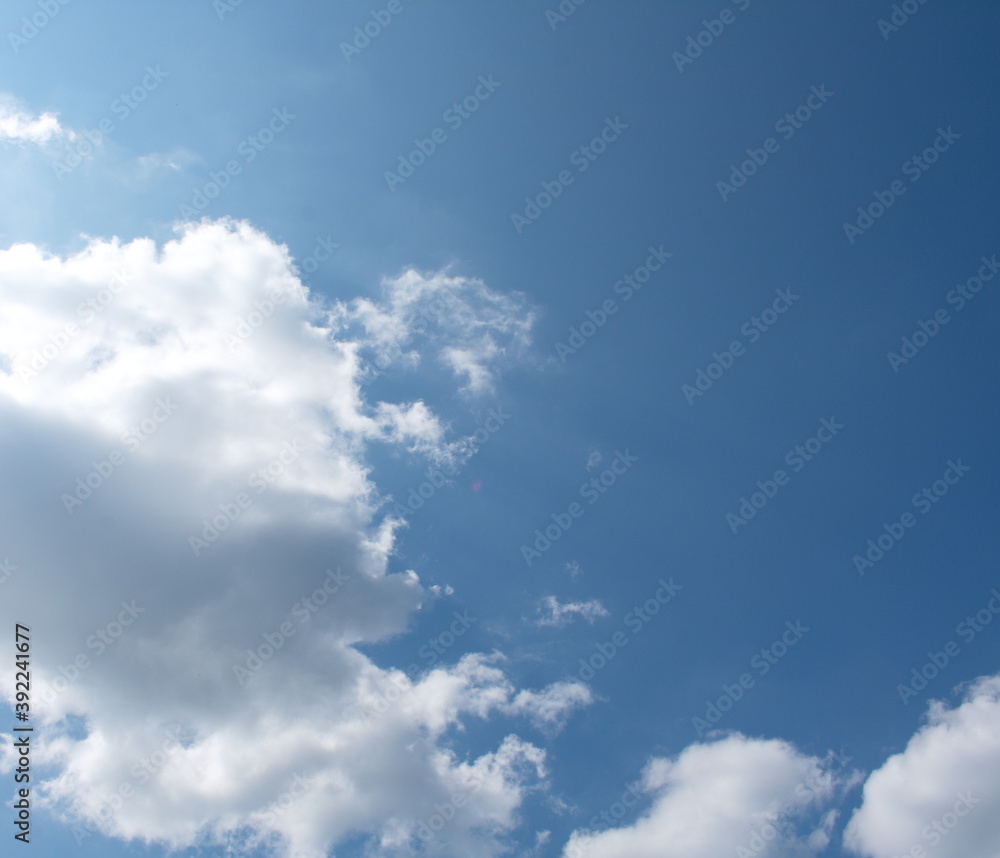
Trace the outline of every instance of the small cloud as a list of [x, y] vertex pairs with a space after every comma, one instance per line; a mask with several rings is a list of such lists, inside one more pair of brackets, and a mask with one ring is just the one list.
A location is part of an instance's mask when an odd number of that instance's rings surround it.
[[534, 846], [530, 851], [526, 853], [526, 856], [540, 856], [543, 852], [547, 844], [551, 841], [552, 833], [549, 829], [536, 832]]
[[539, 617], [535, 622], [536, 626], [562, 628], [573, 620], [574, 616], [578, 615], [591, 624], [599, 617], [607, 616], [608, 612], [598, 600], [583, 602], [560, 603], [556, 596], [545, 596], [539, 609]]
[[422, 274], [410, 268], [396, 277], [383, 280], [380, 300], [360, 298], [347, 303], [338, 303], [334, 311], [339, 326], [357, 331], [355, 335], [364, 350], [372, 354], [377, 365], [382, 368], [394, 363], [415, 369], [426, 355], [447, 368], [462, 385], [461, 391], [469, 395], [482, 395], [493, 390], [495, 381], [504, 366], [528, 359], [532, 329], [537, 313], [521, 293], [502, 294], [491, 289], [478, 279], [448, 276], [445, 272]]
[[0, 94], [0, 141], [22, 144], [27, 143], [42, 146], [57, 140], [74, 140], [77, 135], [72, 131], [61, 126], [58, 119], [57, 114], [46, 112], [36, 116], [21, 108], [12, 97]]
[[570, 574], [571, 578], [575, 580], [580, 575], [584, 573], [577, 561], [569, 561], [564, 565], [564, 569]]
[[538, 692], [525, 689], [518, 692], [516, 696], [500, 708], [509, 714], [527, 716], [535, 727], [555, 733], [562, 729], [568, 717], [574, 710], [590, 705], [593, 701], [593, 692], [582, 682], [557, 682]]
[[154, 152], [139, 156], [134, 159], [135, 167], [140, 176], [145, 178], [162, 171], [168, 170], [180, 172], [202, 160], [196, 155], [182, 148], [176, 148], [167, 153]]
[[454, 588], [449, 585], [442, 586], [434, 584], [426, 588], [433, 594], [435, 598], [440, 598], [444, 596], [450, 596], [454, 594]]
[[599, 465], [603, 458], [601, 452], [595, 449], [596, 450], [591, 451], [588, 457], [587, 464], [587, 470], [592, 470]]

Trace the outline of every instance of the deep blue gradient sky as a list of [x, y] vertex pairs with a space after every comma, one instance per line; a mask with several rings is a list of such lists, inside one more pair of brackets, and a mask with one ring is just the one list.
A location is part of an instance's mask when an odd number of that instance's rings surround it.
[[[246, 1], [221, 16], [208, 0], [145, 4], [72, 0], [25, 45], [0, 45], [2, 87], [28, 114], [55, 113], [64, 129], [93, 129], [109, 116], [116, 126], [96, 155], [60, 179], [52, 166], [66, 150], [6, 143], [1, 247], [25, 241], [66, 257], [95, 237], [171, 241], [181, 208], [234, 158], [242, 170], [196, 217], [243, 219], [288, 249], [299, 268], [321, 240], [338, 245], [302, 282], [329, 302], [379, 297], [379, 282], [408, 268], [481, 280], [499, 294], [520, 293], [535, 317], [529, 348], [505, 363], [491, 392], [463, 395], [437, 364], [379, 377], [363, 387], [373, 401], [422, 400], [460, 436], [474, 433], [494, 408], [510, 417], [399, 532], [387, 568], [455, 592], [409, 616], [407, 632], [357, 646], [380, 667], [432, 666], [420, 648], [448, 630], [458, 610], [477, 619], [439, 659], [452, 665], [465, 653], [500, 651], [517, 689], [585, 679], [595, 697], [558, 731], [516, 730], [547, 751], [548, 787], [526, 797], [510, 839], [515, 855], [561, 856], [571, 834], [621, 795], [651, 757], [674, 757], [702, 738], [693, 720], [747, 671], [755, 683], [715, 727], [753, 738], [785, 739], [806, 755], [844, 754], [865, 775], [905, 748], [935, 698], [960, 703], [954, 687], [1000, 670], [996, 624], [963, 641], [955, 627], [1000, 588], [997, 566], [997, 275], [967, 301], [948, 295], [998, 256], [996, 159], [999, 9], [992, 3], [930, 0], [886, 39], [877, 24], [893, 11], [887, 3], [585, 2], [553, 29], [542, 0], [486, 4], [401, 0], [402, 12], [350, 61], [340, 46], [384, 4]], [[165, 846], [95, 836], [78, 848], [69, 827], [39, 807], [35, 820], [35, 855], [164, 855]], [[362, 457], [378, 490], [398, 501], [423, 482], [432, 463], [391, 445], [372, 445]], [[473, 721], [445, 742], [463, 760], [495, 748], [514, 727], [500, 718]], [[534, 623], [542, 598], [601, 603], [605, 615], [555, 628]], [[961, 654], [904, 706], [897, 687], [950, 639]], [[914, 525], [861, 576], [852, 558], [907, 512]], [[529, 565], [522, 549], [575, 502], [583, 514]], [[395, 189], [384, 178], [437, 127], [445, 141]], [[520, 233], [511, 219], [563, 171], [573, 181]], [[673, 56], [724, 10], [733, 21], [682, 71]], [[728, 518], [781, 468], [788, 478], [735, 535]], [[294, 117], [249, 164], [238, 147], [278, 110]], [[905, 191], [853, 241], [843, 228], [897, 180]], [[892, 366], [888, 357], [942, 308], [948, 318], [906, 364]], [[797, 622], [809, 630], [762, 676], [751, 660]], [[771, 137], [777, 144], [742, 186], [724, 198], [717, 185]], [[862, 795], [856, 784], [845, 789], [826, 856], [850, 855], [841, 836]], [[925, 514], [913, 499], [957, 462], [969, 468]], [[482, 78], [500, 83], [456, 129], [444, 118], [451, 105], [474, 93]], [[580, 490], [627, 451], [636, 460], [591, 504]], [[647, 624], [627, 623], [629, 612], [654, 597], [663, 579], [682, 586]], [[570, 355], [556, 349], [610, 298], [616, 310]], [[166, 75], [123, 120], [114, 99], [142, 83], [149, 66]], [[736, 340], [744, 348], [700, 396], [683, 393]], [[629, 299], [620, 284], [650, 257], [651, 248], [672, 254]], [[582, 172], [573, 155], [611, 122], [622, 130]], [[629, 642], [591, 679], [579, 665], [623, 630]], [[2, 16], [3, 32], [18, 32], [37, 3], [11, 0]], [[786, 139], [775, 125], [814, 94], [808, 118]], [[383, 855], [359, 833], [330, 855]], [[752, 329], [777, 293], [794, 296], [772, 324]], [[821, 447], [808, 461], [785, 458], [820, 431]], [[180, 855], [234, 855], [207, 838]], [[45, 603], [8, 607], [42, 627]], [[936, 160], [924, 170], [906, 163], [937, 142]], [[618, 824], [631, 825], [649, 808], [648, 800]], [[8, 530], [0, 555], [16, 553]], [[552, 832], [534, 853], [536, 831]]]

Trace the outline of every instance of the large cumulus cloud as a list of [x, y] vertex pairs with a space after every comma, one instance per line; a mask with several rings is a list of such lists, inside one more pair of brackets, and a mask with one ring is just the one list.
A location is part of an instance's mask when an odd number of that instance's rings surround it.
[[[490, 388], [500, 361], [525, 349], [533, 317], [519, 297], [499, 295], [478, 281], [409, 271], [384, 283], [381, 300], [323, 301], [303, 287], [287, 250], [244, 222], [186, 224], [173, 242], [88, 239], [83, 250], [64, 258], [23, 243], [0, 253], [0, 473], [9, 490], [1, 499], [3, 554], [19, 567], [5, 583], [2, 620], [32, 626], [42, 797], [82, 830], [182, 845], [238, 837], [290, 855], [313, 856], [348, 837], [365, 836], [386, 852], [413, 846], [430, 854], [490, 855], [501, 849], [525, 795], [545, 774], [544, 753], [515, 731], [558, 727], [570, 711], [590, 701], [590, 692], [575, 683], [519, 690], [509, 682], [499, 655], [473, 655], [414, 677], [377, 666], [353, 646], [405, 633], [411, 615], [435, 598], [410, 571], [389, 572], [395, 527], [365, 461], [370, 445], [387, 445], [429, 461], [460, 460], [470, 448], [424, 401], [371, 401], [363, 384], [369, 361], [386, 370], [428, 354], [471, 395]], [[509, 736], [498, 745], [462, 755], [448, 737], [469, 718], [509, 720]], [[6, 663], [0, 669], [4, 690], [14, 687]], [[436, 824], [449, 802], [454, 810], [447, 825]]]

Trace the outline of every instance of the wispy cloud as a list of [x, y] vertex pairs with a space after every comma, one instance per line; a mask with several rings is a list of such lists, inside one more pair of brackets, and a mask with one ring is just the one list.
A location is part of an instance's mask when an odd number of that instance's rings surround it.
[[581, 618], [592, 624], [598, 618], [607, 616], [608, 612], [598, 599], [584, 602], [576, 602], [560, 603], [557, 597], [551, 595], [543, 598], [540, 606], [535, 624], [539, 626], [561, 628], [571, 622], [577, 617]]

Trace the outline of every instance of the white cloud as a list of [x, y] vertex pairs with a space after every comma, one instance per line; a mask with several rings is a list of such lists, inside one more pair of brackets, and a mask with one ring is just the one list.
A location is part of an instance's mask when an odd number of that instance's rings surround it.
[[506, 710], [512, 714], [523, 714], [530, 718], [535, 725], [552, 732], [559, 730], [573, 710], [593, 703], [593, 695], [588, 687], [578, 682], [558, 682], [539, 692], [524, 690], [520, 691]]
[[809, 855], [826, 843], [837, 814], [827, 808], [851, 779], [835, 771], [840, 764], [802, 754], [783, 741], [752, 739], [734, 733], [718, 742], [691, 744], [674, 759], [654, 758], [647, 764], [640, 783], [623, 794], [623, 800], [604, 814], [612, 823], [627, 813], [626, 804], [638, 804], [638, 796], [650, 796], [653, 804], [632, 823], [598, 830], [575, 831], [563, 851], [564, 858], [619, 858], [625, 854], [634, 858], [716, 858], [721, 855], [753, 855], [763, 858]]
[[[184, 846], [199, 841], [272, 842], [280, 855], [319, 856], [345, 838], [364, 834], [387, 853], [413, 843], [427, 854], [443, 854], [448, 841], [474, 858], [500, 852], [526, 795], [544, 775], [544, 752], [513, 734], [497, 746], [459, 751], [455, 737], [470, 718], [555, 729], [591, 696], [582, 685], [563, 683], [532, 691], [515, 688], [495, 659], [473, 654], [414, 678], [380, 668], [351, 645], [404, 634], [412, 613], [435, 600], [412, 571], [389, 572], [396, 523], [377, 518], [383, 499], [370, 477], [365, 453], [372, 443], [396, 447], [430, 459], [454, 454], [446, 423], [422, 401], [368, 402], [362, 391], [362, 354], [385, 343], [373, 327], [355, 325], [357, 308], [322, 302], [301, 286], [286, 249], [243, 222], [188, 225], [169, 243], [91, 239], [80, 253], [61, 259], [27, 243], [0, 252], [0, 349], [0, 479], [21, 489], [0, 496], [0, 515], [8, 524], [3, 551], [20, 570], [6, 582], [0, 623], [23, 622], [14, 606], [33, 605], [35, 713], [40, 731], [36, 765], [54, 767], [36, 794], [57, 812], [117, 836]], [[466, 341], [470, 331], [512, 332], [523, 342], [531, 325], [520, 306], [479, 283], [408, 273], [387, 287], [390, 298], [406, 293], [405, 310], [368, 301], [363, 311], [411, 343], [413, 310], [446, 283], [461, 299], [432, 339], [441, 350]], [[467, 796], [444, 832], [423, 844], [420, 827], [457, 794]], [[14, 687], [10, 665], [3, 664], [0, 679], [6, 694]], [[195, 555], [192, 534], [206, 543]], [[10, 768], [9, 741], [0, 762]], [[83, 503], [66, 503], [79, 490]]]
[[66, 139], [71, 140], [76, 138], [75, 133], [62, 127], [59, 122], [57, 114], [46, 112], [39, 115], [32, 114], [23, 108], [10, 96], [0, 95], [0, 141], [21, 144], [28, 143], [41, 146], [53, 141]]
[[166, 170], [181, 172], [198, 163], [203, 159], [180, 146], [166, 153], [154, 152], [136, 157], [130, 166], [137, 176], [144, 179]]
[[[443, 273], [428, 275], [409, 269], [398, 276], [382, 281], [382, 299], [377, 302], [364, 298], [358, 298], [338, 308], [338, 317], [344, 324], [359, 327], [364, 333], [360, 339], [375, 353], [380, 364], [397, 359], [413, 367], [419, 364], [423, 353], [431, 354], [437, 363], [450, 369], [455, 377], [463, 381], [463, 391], [476, 396], [493, 390], [498, 368], [506, 362], [525, 358], [536, 314], [521, 293], [501, 294], [489, 289], [481, 280], [448, 276]], [[413, 347], [419, 339], [423, 347], [418, 350]]]
[[845, 830], [844, 843], [855, 852], [874, 858], [921, 854], [910, 850], [918, 847], [930, 858], [965, 858], [1000, 854], [1000, 675], [980, 679], [971, 686], [961, 704], [954, 709], [937, 700], [929, 708], [928, 723], [913, 736], [902, 753], [893, 755], [867, 779], [862, 806], [856, 811]]
[[597, 618], [607, 616], [608, 612], [599, 600], [592, 600], [584, 602], [578, 602], [560, 603], [557, 597], [551, 595], [543, 597], [535, 624], [544, 627], [562, 628], [578, 616], [592, 624]]

